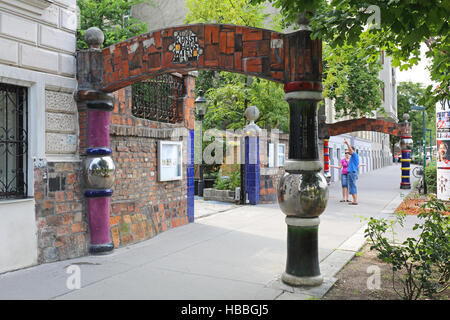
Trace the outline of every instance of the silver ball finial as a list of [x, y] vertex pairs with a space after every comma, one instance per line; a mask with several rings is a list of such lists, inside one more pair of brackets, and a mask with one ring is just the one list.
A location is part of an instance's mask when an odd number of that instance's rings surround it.
[[409, 122], [408, 121], [410, 117], [408, 113], [404, 113], [403, 116], [403, 120], [404, 118], [405, 122]]
[[297, 22], [299, 26], [298, 30], [304, 30], [311, 31], [311, 29], [309, 25], [310, 24], [310, 20], [307, 18], [307, 14], [311, 14], [314, 12], [310, 11], [304, 11], [306, 12], [298, 13], [297, 16]]
[[104, 35], [102, 31], [98, 28], [96, 27], [92, 27], [87, 30], [86, 30], [84, 38], [90, 49], [100, 49], [100, 48], [104, 41]]
[[246, 136], [257, 136], [260, 134], [261, 130], [258, 125], [255, 124], [255, 121], [258, 119], [259, 115], [259, 111], [257, 107], [255, 106], [249, 106], [246, 110], [244, 114], [244, 116], [251, 122], [245, 128], [244, 126], [244, 131]]
[[251, 106], [247, 108], [244, 114], [245, 117], [251, 122], [253, 122], [257, 120], [259, 116], [259, 111], [257, 107], [255, 106]]

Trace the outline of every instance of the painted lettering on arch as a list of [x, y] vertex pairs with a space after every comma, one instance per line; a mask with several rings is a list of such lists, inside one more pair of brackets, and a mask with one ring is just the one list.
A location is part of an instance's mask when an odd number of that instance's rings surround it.
[[168, 50], [174, 53], [174, 58], [173, 56], [172, 62], [178, 64], [182, 64], [187, 63], [193, 61], [198, 61], [199, 56], [203, 54], [203, 48], [200, 48], [197, 35], [191, 30], [187, 29], [187, 30], [178, 31], [174, 31], [173, 35], [174, 37], [174, 42], [168, 46]]

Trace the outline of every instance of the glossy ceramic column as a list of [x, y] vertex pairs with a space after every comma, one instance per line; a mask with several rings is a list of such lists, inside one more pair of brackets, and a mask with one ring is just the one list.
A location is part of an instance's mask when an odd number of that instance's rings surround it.
[[290, 121], [289, 154], [285, 166], [286, 173], [280, 180], [278, 187], [278, 201], [281, 209], [286, 216], [287, 232], [287, 256], [286, 269], [281, 278], [286, 284], [297, 286], [311, 286], [320, 285], [323, 281], [319, 266], [318, 245], [318, 236], [319, 216], [325, 209], [328, 198], [328, 186], [324, 175], [321, 171], [323, 167], [319, 158], [318, 137], [317, 104], [322, 98], [321, 91], [308, 89], [308, 84], [299, 82], [285, 84], [285, 97], [290, 107]]
[[402, 155], [401, 162], [401, 180], [400, 189], [411, 189], [410, 177], [411, 161], [411, 151], [413, 146], [413, 142], [411, 134], [411, 124], [408, 122], [409, 116], [408, 114], [404, 114], [403, 117], [405, 121], [404, 124], [404, 128], [400, 143], [401, 151]]
[[82, 87], [76, 94], [77, 103], [87, 106], [87, 147], [83, 167], [84, 195], [87, 199], [90, 240], [89, 252], [93, 254], [106, 254], [112, 251], [114, 247], [110, 233], [110, 199], [113, 193], [113, 188], [115, 177], [115, 166], [112, 157], [112, 151], [110, 147], [110, 118], [114, 103], [114, 96], [95, 89], [96, 69], [97, 64], [96, 57], [104, 40], [103, 33], [97, 28], [91, 28], [86, 31], [85, 39], [90, 49], [78, 54], [83, 57], [87, 57], [85, 63], [87, 77], [92, 83], [83, 83]]
[[329, 164], [330, 163], [329, 158], [329, 137], [328, 137], [323, 140], [324, 142], [324, 154], [323, 152], [324, 160], [324, 175], [326, 178], [329, 185], [330, 183], [331, 177], [330, 173], [330, 169]]

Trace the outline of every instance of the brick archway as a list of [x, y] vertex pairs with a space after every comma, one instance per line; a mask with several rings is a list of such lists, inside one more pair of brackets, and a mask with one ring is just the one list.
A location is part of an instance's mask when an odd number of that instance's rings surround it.
[[[321, 82], [322, 68], [322, 45], [319, 39], [313, 40], [307, 26], [301, 26], [301, 30], [287, 34], [262, 29], [230, 25], [199, 24], [164, 29], [141, 35], [104, 49], [99, 49], [104, 37], [101, 31], [94, 27], [86, 31], [86, 40], [90, 49], [78, 52], [77, 59], [78, 91], [76, 95], [80, 107], [87, 107], [87, 144], [86, 155], [83, 161], [85, 188], [84, 194], [87, 199], [91, 243], [89, 250], [93, 253], [103, 254], [112, 251], [116, 244], [111, 242], [110, 221], [111, 198], [114, 192], [115, 170], [110, 141], [110, 125], [111, 113], [114, 109], [114, 96], [110, 93], [164, 73], [178, 73], [186, 76], [190, 71], [204, 69], [233, 72], [263, 78], [284, 84], [285, 98], [290, 108], [290, 130], [288, 158], [285, 162], [285, 174], [279, 184], [278, 200], [282, 212], [287, 216], [286, 221], [288, 228], [288, 254], [286, 270], [281, 277], [283, 281], [292, 285], [319, 285], [324, 280], [319, 271], [318, 246], [318, 217], [325, 209], [328, 198], [328, 189], [325, 178], [321, 172], [318, 148], [317, 103], [323, 99]], [[194, 127], [185, 121], [189, 133], [187, 150], [186, 173], [187, 187], [180, 192], [187, 205], [174, 212], [192, 221], [193, 195]], [[255, 166], [248, 169], [245, 180], [252, 192], [259, 195], [258, 165], [248, 158], [248, 163]], [[171, 217], [171, 207], [160, 204], [151, 208], [157, 212], [157, 223], [162, 216]], [[249, 131], [246, 141], [246, 150], [258, 150], [258, 138]], [[169, 164], [184, 165], [177, 157]], [[306, 184], [299, 177], [305, 177]], [[145, 214], [138, 218], [145, 219]]]
[[322, 46], [320, 40], [311, 40], [309, 31], [301, 31], [285, 34], [263, 29], [231, 25], [215, 24], [195, 24], [158, 30], [135, 37], [101, 50], [79, 52], [77, 62], [79, 90], [93, 89], [105, 92], [112, 92], [160, 74], [175, 72], [184, 74], [190, 71], [203, 69], [234, 72], [263, 78], [281, 83], [302, 82], [299, 86], [304, 90], [321, 91], [322, 57]]
[[404, 136], [406, 128], [405, 123], [397, 123], [385, 120], [379, 119], [359, 118], [361, 119], [356, 119], [337, 122], [332, 124], [323, 123], [319, 125], [319, 137], [322, 139], [327, 138], [331, 136], [336, 136], [341, 134], [359, 131], [370, 131], [383, 133], [396, 136]]
[[[329, 149], [328, 142], [330, 137], [352, 132], [363, 131], [369, 131], [378, 132], [400, 137], [402, 140], [409, 141], [411, 138], [411, 123], [409, 122], [397, 123], [381, 119], [359, 118], [361, 119], [356, 119], [337, 122], [332, 124], [323, 123], [319, 124], [319, 138], [323, 139], [324, 171], [326, 175], [330, 177], [330, 168]], [[411, 150], [407, 148], [402, 151], [402, 180], [401, 187], [406, 188], [410, 188], [409, 175], [409, 164], [411, 157]]]

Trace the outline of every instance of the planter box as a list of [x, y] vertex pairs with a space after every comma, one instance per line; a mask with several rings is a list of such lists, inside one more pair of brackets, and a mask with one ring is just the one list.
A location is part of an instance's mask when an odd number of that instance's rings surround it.
[[239, 198], [240, 194], [239, 188], [238, 187], [235, 191], [229, 190], [221, 190], [210, 188], [205, 188], [203, 192], [203, 197], [205, 201], [211, 200], [215, 201], [228, 202], [233, 202], [231, 203], [239, 202]]

